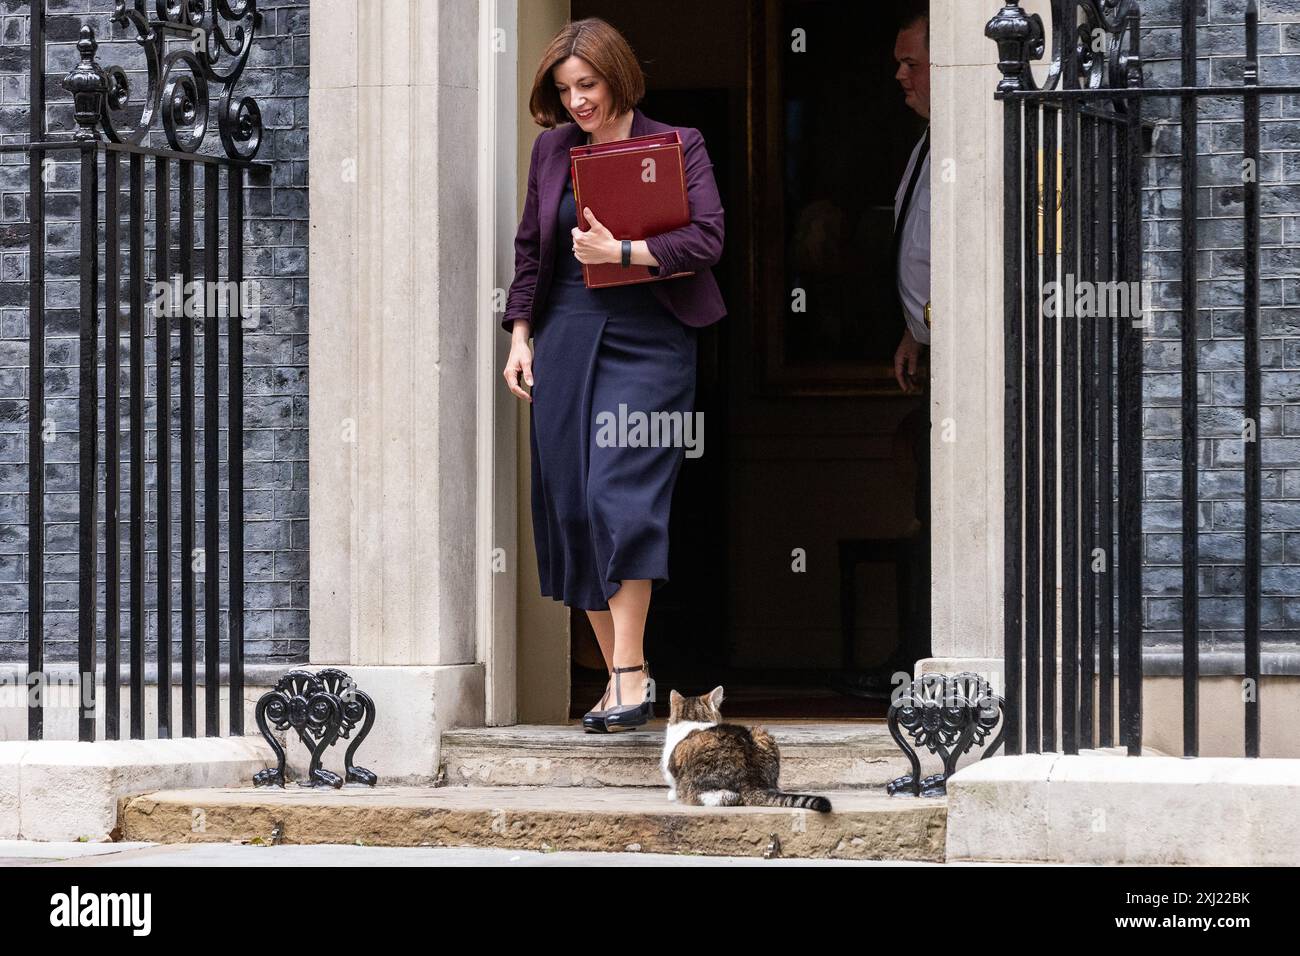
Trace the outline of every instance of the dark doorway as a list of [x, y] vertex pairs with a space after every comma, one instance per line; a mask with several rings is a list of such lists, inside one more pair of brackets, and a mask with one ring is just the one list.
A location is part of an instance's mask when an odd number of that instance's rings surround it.
[[[645, 7], [602, 0], [573, 0], [571, 17], [601, 16], [623, 32], [642, 61], [649, 85], [642, 111], [659, 121], [701, 129], [726, 211], [727, 241], [723, 259], [714, 271], [728, 306], [728, 317], [700, 334], [696, 405], [705, 422], [704, 454], [683, 464], [673, 505], [670, 581], [652, 600], [645, 647], [658, 687], [657, 713], [666, 714], [669, 689], [691, 696], [725, 685], [727, 717], [882, 717], [887, 699], [842, 692], [845, 664], [868, 670], [887, 661], [918, 602], [898, 593], [899, 564], [867, 559], [842, 573], [841, 541], [897, 541], [913, 534], [914, 474], [902, 419], [922, 404], [880, 380], [902, 332], [902, 321], [879, 316], [879, 302], [888, 297], [879, 262], [890, 254], [893, 193], [919, 129], [891, 78], [893, 36], [867, 24], [871, 5], [849, 2], [718, 0], [709, 4], [670, 0]], [[788, 186], [811, 157], [821, 156], [820, 197], [842, 198], [854, 225], [844, 240], [845, 268], [866, 278], [840, 282], [816, 304], [842, 333], [841, 344], [793, 327], [784, 339], [803, 347], [774, 365], [769, 342], [788, 310], [786, 261], [803, 202]], [[769, 62], [786, 44], [790, 23], [805, 20], [816, 42], [850, 43], [852, 55], [829, 77], [807, 69], [799, 78], [805, 120], [816, 115], [807, 95], [826, 86], [825, 116], [859, 100], [864, 111], [844, 140], [845, 156], [826, 155], [833, 126], [807, 133], [785, 115], [783, 78], [793, 71]], [[572, 717], [577, 717], [600, 696], [607, 674], [584, 612], [572, 612]], [[827, 316], [831, 294], [845, 301], [842, 316]], [[846, 609], [857, 623], [850, 635], [843, 632]], [[914, 572], [915, 594], [928, 589]], [[848, 294], [855, 283], [867, 291], [861, 297]]]

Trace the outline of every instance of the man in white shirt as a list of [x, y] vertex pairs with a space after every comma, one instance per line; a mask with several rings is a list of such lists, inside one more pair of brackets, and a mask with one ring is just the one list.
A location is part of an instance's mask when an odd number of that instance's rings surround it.
[[[895, 355], [894, 368], [896, 379], [904, 393], [915, 394], [921, 391], [918, 372], [922, 347], [931, 342], [927, 308], [930, 298], [930, 176], [929, 127], [913, 150], [896, 195], [894, 248], [897, 290], [904, 321], [903, 336]], [[896, 76], [904, 91], [906, 105], [928, 120], [930, 116], [930, 74], [928, 4], [914, 4], [902, 20], [895, 47], [895, 57], [899, 64]]]

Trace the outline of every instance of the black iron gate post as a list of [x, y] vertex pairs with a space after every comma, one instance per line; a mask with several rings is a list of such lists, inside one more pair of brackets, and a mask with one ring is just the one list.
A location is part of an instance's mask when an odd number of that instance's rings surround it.
[[78, 412], [79, 511], [78, 538], [79, 563], [78, 608], [79, 740], [94, 740], [96, 703], [95, 694], [97, 613], [97, 521], [98, 285], [98, 165], [99, 149], [95, 130], [106, 90], [106, 77], [95, 61], [97, 45], [89, 30], [83, 30], [77, 46], [81, 62], [64, 78], [64, 85], [73, 96], [74, 117], [79, 127], [73, 137], [80, 155], [79, 357]]
[[[1072, 312], [1062, 318], [1061, 353], [1062, 486], [1061, 493], [1061, 594], [1062, 612], [1061, 641], [1061, 747], [1069, 753], [1078, 749], [1078, 660], [1080, 579], [1079, 530], [1079, 399], [1080, 363], [1078, 318]], [[1079, 274], [1078, 205], [1063, 198], [1076, 195], [1078, 184], [1079, 117], [1077, 100], [1067, 98], [1061, 106], [1062, 177], [1061, 272]], [[1077, 90], [1079, 83], [1077, 65], [1078, 51], [1074, 44], [1066, 44], [1062, 61], [1063, 87]], [[1066, 19], [1077, 15], [1072, 8], [1075, 0], [1066, 3]], [[1055, 686], [1054, 674], [1051, 680], [1045, 675], [1044, 686]], [[1045, 749], [1055, 749], [1054, 740], [1044, 742]]]
[[[1118, 468], [1119, 538], [1118, 569], [1120, 676], [1120, 743], [1133, 755], [1140, 754], [1142, 710], [1142, 605], [1141, 503], [1142, 489], [1142, 379], [1143, 343], [1147, 315], [1131, 296], [1128, 314], [1121, 316], [1118, 341]], [[1142, 280], [1142, 73], [1139, 53], [1141, 19], [1136, 2], [1117, 5], [1123, 29], [1118, 38], [1121, 49], [1125, 31], [1129, 42], [1128, 56], [1121, 58], [1126, 94], [1122, 101], [1126, 119], [1123, 182], [1124, 196], [1120, 216], [1123, 232], [1123, 263], [1119, 275], [1136, 292]]]
[[[29, 703], [27, 715], [27, 733], [30, 740], [41, 739], [44, 734], [44, 562], [44, 362], [45, 357], [44, 270], [38, 266], [44, 260], [44, 152], [34, 147], [29, 154], [29, 180], [28, 213], [29, 224], [28, 369], [29, 426], [28, 433], [28, 577], [27, 600], [28, 611], [27, 652]], [[33, 6], [30, 22], [30, 41], [31, 77], [43, 77], [45, 73], [45, 13], [43, 0], [38, 0]], [[45, 140], [45, 99], [44, 82], [30, 82], [29, 136], [33, 144]]]
[[1244, 177], [1244, 369], [1245, 401], [1244, 418], [1251, 435], [1244, 448], [1245, 520], [1245, 625], [1244, 642], [1246, 683], [1255, 691], [1245, 695], [1245, 751], [1247, 757], [1258, 757], [1260, 742], [1259, 689], [1261, 666], [1260, 653], [1261, 541], [1261, 380], [1259, 337], [1260, 279], [1259, 264], [1260, 216], [1259, 184], [1260, 172], [1260, 112], [1258, 48], [1258, 2], [1251, 0], [1246, 11], [1246, 59], [1243, 71], [1244, 156], [1246, 165], [1252, 174]]
[[[1004, 746], [1006, 755], [1021, 754], [1022, 709], [1020, 695], [1023, 677], [1021, 667], [1024, 590], [1022, 584], [1025, 551], [1022, 497], [1025, 493], [1022, 434], [1024, 357], [1021, 315], [1021, 259], [1016, 253], [1022, 236], [1018, 216], [1008, 206], [1004, 215], [1003, 248], [1008, 265], [1004, 270], [1004, 435], [1004, 623], [1005, 709]], [[1023, 69], [1030, 59], [1028, 47], [1034, 40], [1029, 19], [1014, 17], [1007, 8], [988, 25], [988, 35], [999, 43], [1001, 79], [997, 94], [1003, 98], [1004, 135], [1003, 184], [1019, 183], [1021, 173], [1022, 119], [1025, 113], [1020, 102], [1006, 95], [1020, 89]], [[1009, 190], [1003, 194], [1006, 201], [1012, 201]]]
[[[1183, 566], [1182, 571], [1183, 612], [1182, 633], [1184, 715], [1183, 720], [1184, 756], [1195, 756], [1199, 751], [1199, 679], [1200, 675], [1199, 612], [1199, 457], [1198, 332], [1199, 300], [1195, 251], [1198, 247], [1198, 190], [1197, 145], [1199, 125], [1196, 97], [1184, 92], [1180, 104], [1180, 176], [1184, 195], [1193, 201], [1182, 203], [1181, 224], [1184, 248], [1194, 254], [1181, 257], [1181, 289], [1184, 316], [1193, 317], [1183, 321], [1180, 334], [1182, 389], [1181, 481], [1184, 492], [1182, 503]], [[1197, 82], [1197, 5], [1184, 3], [1181, 27], [1181, 80], [1184, 87], [1194, 87]]]

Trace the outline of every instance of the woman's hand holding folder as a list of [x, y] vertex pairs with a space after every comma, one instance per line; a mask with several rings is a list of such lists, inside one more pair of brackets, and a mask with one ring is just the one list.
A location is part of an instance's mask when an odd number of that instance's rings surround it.
[[572, 228], [573, 252], [578, 261], [584, 264], [611, 263], [619, 262], [621, 257], [621, 242], [594, 216], [589, 208], [584, 207], [583, 212], [591, 227], [585, 231], [578, 227]]
[[[578, 261], [584, 264], [595, 264], [606, 263], [621, 264], [622, 250], [620, 240], [593, 215], [589, 207], [584, 207], [583, 212], [587, 221], [592, 224], [590, 229], [585, 231], [576, 226], [572, 231], [574, 243], [573, 252]], [[632, 240], [631, 245], [630, 264], [654, 267], [659, 265], [644, 240]]]

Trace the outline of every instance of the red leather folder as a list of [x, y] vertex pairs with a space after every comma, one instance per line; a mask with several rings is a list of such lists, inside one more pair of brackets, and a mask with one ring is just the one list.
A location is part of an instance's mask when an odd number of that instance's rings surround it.
[[[687, 225], [691, 221], [679, 132], [673, 131], [629, 138], [608, 143], [571, 147], [571, 172], [580, 229], [590, 229], [582, 208], [589, 207], [595, 217], [618, 239], [640, 240]], [[588, 289], [655, 281], [694, 274], [688, 271], [665, 275], [652, 275], [647, 266], [633, 264], [626, 268], [618, 263], [583, 264], [584, 280]]]

